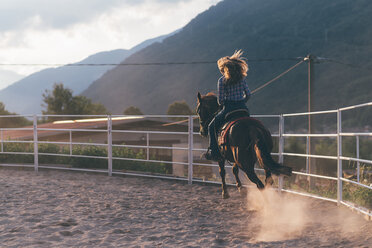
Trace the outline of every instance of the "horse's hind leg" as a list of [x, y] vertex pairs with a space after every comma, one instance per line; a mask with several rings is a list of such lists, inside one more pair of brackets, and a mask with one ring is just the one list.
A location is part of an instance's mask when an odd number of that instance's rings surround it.
[[235, 163], [234, 163], [233, 167], [233, 171], [237, 184], [236, 182], [237, 189], [238, 187], [239, 192], [243, 193], [244, 191], [244, 187], [243, 189], [242, 184], [239, 177], [239, 169], [237, 164]]
[[224, 166], [225, 162], [226, 161], [222, 160], [218, 162], [219, 166], [219, 170], [222, 182], [222, 195], [224, 199], [225, 199], [229, 198], [229, 194], [228, 193], [226, 184], [225, 179], [226, 172]]
[[262, 156], [260, 151], [257, 146], [254, 146], [254, 147], [256, 154], [257, 160], [262, 168], [265, 170], [265, 176], [266, 174], [265, 183], [267, 185], [271, 185], [275, 182], [273, 180], [271, 171], [267, 168], [263, 162]]
[[254, 170], [254, 163], [253, 166], [251, 166], [248, 168], [244, 170], [248, 177], [252, 182], [256, 184], [258, 189], [264, 189], [264, 185], [261, 181], [257, 176]]
[[265, 170], [266, 179], [265, 177], [265, 185], [269, 185], [271, 186], [274, 182], [274, 180], [273, 180], [271, 171], [267, 169], [263, 169]]
[[[236, 185], [239, 191], [239, 192], [243, 193], [242, 190], [243, 192], [242, 184], [239, 177], [239, 168], [237, 163], [234, 163], [233, 168], [233, 173], [235, 177], [236, 181]], [[232, 150], [233, 156], [235, 161], [238, 161], [238, 152], [237, 154], [238, 149], [233, 147], [232, 146]]]
[[246, 174], [251, 181], [256, 184], [259, 189], [263, 189], [264, 187], [263, 183], [261, 181], [257, 176], [254, 170], [254, 166], [256, 159], [255, 154], [251, 152], [253, 151], [248, 150], [244, 150], [246, 151], [239, 154], [239, 149], [238, 147], [234, 153], [234, 157], [235, 161], [239, 164], [240, 167]]

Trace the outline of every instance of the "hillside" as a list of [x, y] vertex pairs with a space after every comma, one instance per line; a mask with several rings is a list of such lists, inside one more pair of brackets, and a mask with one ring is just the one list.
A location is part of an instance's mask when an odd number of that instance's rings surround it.
[[[0, 91], [0, 101], [3, 102], [10, 111], [22, 114], [41, 113], [42, 93], [47, 89], [52, 89], [54, 83], [62, 82], [67, 87], [73, 90], [74, 93], [80, 93], [85, 89], [95, 80], [103, 75], [108, 70], [113, 67], [81, 67], [61, 66], [63, 67], [45, 69], [39, 72], [34, 73]], [[114, 50], [116, 51], [103, 52], [93, 55], [77, 63], [117, 63], [121, 61], [130, 54], [128, 50]]]
[[24, 77], [24, 76], [12, 71], [6, 70], [0, 68], [0, 90], [17, 81]]
[[[284, 60], [288, 58], [304, 57], [309, 53], [343, 62], [372, 67], [371, 57], [372, 53], [372, 1], [362, 0], [315, 0], [309, 1], [287, 0], [226, 0], [198, 15], [178, 33], [160, 43], [154, 44], [128, 57], [124, 63], [179, 62], [206, 61], [216, 61], [219, 57], [230, 55], [237, 49], [244, 49], [250, 68], [248, 79], [253, 90], [297, 62], [293, 60]], [[82, 94], [102, 103], [113, 113], [122, 113], [125, 108], [131, 105], [139, 107], [144, 113], [151, 114], [165, 113], [169, 104], [177, 100], [186, 100], [190, 105], [194, 106], [197, 91], [206, 92], [215, 90], [217, 79], [220, 75], [215, 64], [191, 64], [187, 65], [161, 65], [123, 66], [115, 68], [96, 81]], [[336, 63], [324, 62], [315, 65], [315, 110], [333, 108], [372, 100], [371, 70], [360, 70]], [[281, 79], [254, 95], [248, 103], [252, 113], [281, 113], [307, 110], [307, 65], [303, 64]], [[273, 58], [273, 61], [256, 61], [263, 58]]]
[[[62, 67], [46, 69], [32, 74], [0, 91], [0, 102], [3, 102], [8, 110], [21, 114], [41, 113], [42, 95], [46, 89], [52, 89], [54, 83], [63, 83], [66, 88], [72, 89], [74, 94], [79, 94], [89, 86], [93, 82], [99, 78], [115, 66], [62, 66]], [[119, 49], [105, 52], [101, 52], [90, 56], [75, 64], [113, 64], [120, 63], [132, 54], [150, 45], [155, 42], [160, 42], [171, 34], [168, 34], [147, 40], [134, 47], [129, 50]]]

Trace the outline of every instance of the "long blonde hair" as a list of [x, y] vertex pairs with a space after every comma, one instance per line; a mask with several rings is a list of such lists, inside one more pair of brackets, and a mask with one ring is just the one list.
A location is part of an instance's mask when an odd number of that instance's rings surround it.
[[232, 56], [227, 56], [220, 58], [217, 62], [218, 67], [220, 71], [224, 76], [225, 80], [224, 83], [229, 84], [235, 84], [239, 82], [244, 79], [247, 75], [248, 70], [248, 66], [246, 62], [244, 57], [242, 57], [243, 51], [241, 50], [236, 50]]

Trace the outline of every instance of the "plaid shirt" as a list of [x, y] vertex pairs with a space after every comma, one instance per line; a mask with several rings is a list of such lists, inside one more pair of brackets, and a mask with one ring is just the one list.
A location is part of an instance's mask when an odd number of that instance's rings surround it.
[[250, 96], [250, 91], [248, 87], [248, 85], [245, 79], [244, 79], [239, 83], [238, 83], [231, 85], [227, 85], [223, 82], [225, 77], [221, 77], [218, 81], [217, 87], [218, 89], [218, 100], [219, 104], [224, 104], [225, 101], [241, 101]]

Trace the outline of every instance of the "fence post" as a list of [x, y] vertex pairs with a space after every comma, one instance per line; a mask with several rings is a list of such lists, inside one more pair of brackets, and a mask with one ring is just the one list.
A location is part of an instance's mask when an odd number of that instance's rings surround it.
[[69, 144], [70, 142], [69, 146], [70, 152], [70, 157], [72, 154], [72, 132], [70, 129], [69, 134]]
[[150, 158], [150, 156], [149, 151], [150, 153], [149, 146], [150, 145], [149, 138], [149, 134], [147, 131], [146, 136], [146, 147], [147, 145], [146, 153], [146, 157], [148, 161]]
[[[309, 155], [311, 154], [309, 154], [310, 150], [309, 148], [310, 144], [310, 139], [308, 135], [306, 138], [306, 154]], [[310, 174], [309, 169], [310, 168], [309, 163], [309, 156], [306, 156], [306, 173], [309, 174]], [[310, 176], [309, 177], [308, 175], [307, 180], [310, 181]]]
[[108, 140], [107, 147], [108, 165], [108, 175], [111, 176], [112, 176], [112, 120], [111, 115], [108, 115], [107, 120], [107, 130]]
[[341, 177], [342, 179], [342, 158], [341, 160], [342, 152], [342, 138], [341, 134], [342, 130], [342, 122], [341, 111], [342, 110], [338, 109], [337, 116], [337, 202], [339, 206], [342, 200], [342, 182]]
[[[284, 159], [283, 155], [284, 149], [284, 119], [283, 115], [280, 115], [279, 120], [279, 139], [278, 150], [279, 156], [278, 161], [279, 163], [283, 163]], [[280, 194], [283, 188], [283, 176], [281, 175], [278, 180], [278, 189]]]
[[34, 115], [33, 118], [33, 129], [34, 147], [34, 168], [35, 172], [38, 172], [38, 141], [37, 124], [37, 115]]
[[1, 132], [1, 152], [5, 151], [4, 150], [3, 141], [3, 129], [0, 130]]
[[188, 119], [188, 184], [192, 185], [193, 175], [193, 120], [192, 116], [189, 116]]
[[357, 181], [359, 184], [360, 180], [360, 164], [359, 160], [360, 156], [360, 142], [359, 135], [357, 135], [356, 138], [356, 155], [358, 160], [357, 163]]

